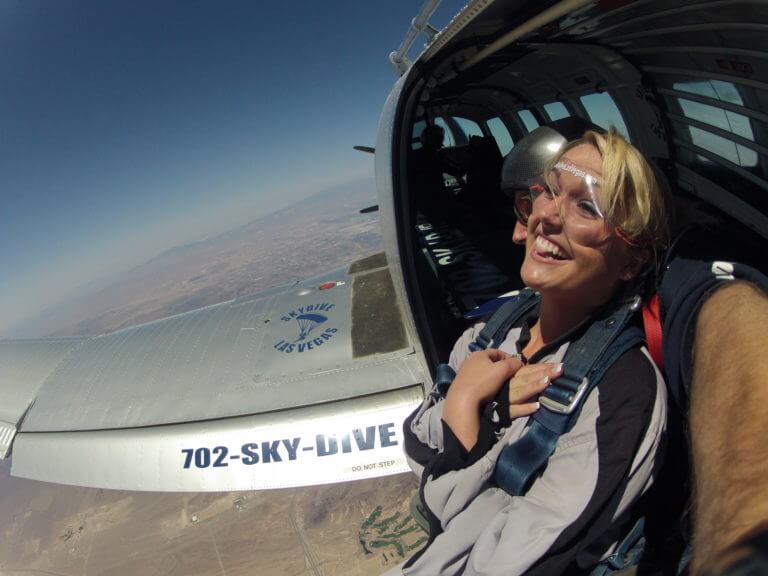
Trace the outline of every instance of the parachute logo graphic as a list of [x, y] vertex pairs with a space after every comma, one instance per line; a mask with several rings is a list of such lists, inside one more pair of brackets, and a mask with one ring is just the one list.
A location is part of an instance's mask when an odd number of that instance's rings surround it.
[[310, 313], [306, 313], [295, 317], [300, 329], [299, 338], [294, 342], [299, 342], [307, 338], [310, 332], [329, 319], [325, 315]]
[[[336, 305], [331, 302], [322, 302], [297, 307], [281, 316], [280, 320], [286, 328], [276, 331], [283, 336], [274, 342], [273, 349], [286, 354], [299, 353], [315, 350], [334, 339], [340, 329], [332, 325], [333, 311]], [[296, 334], [294, 320], [298, 325], [298, 338], [293, 340]]]

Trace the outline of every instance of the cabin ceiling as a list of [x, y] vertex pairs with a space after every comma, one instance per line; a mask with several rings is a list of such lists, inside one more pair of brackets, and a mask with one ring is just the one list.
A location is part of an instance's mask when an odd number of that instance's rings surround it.
[[602, 0], [539, 28], [467, 69], [461, 67], [481, 49], [556, 2], [537, 3], [503, 0], [492, 3], [467, 26], [449, 38], [433, 60], [427, 52], [425, 71], [434, 81], [425, 105], [481, 119], [528, 107], [539, 117], [542, 104], [555, 101], [567, 102], [570, 110], [580, 114], [579, 97], [592, 93], [608, 92], [620, 105], [634, 143], [650, 157], [672, 159], [670, 178], [680, 189], [699, 197], [768, 239], [768, 52], [764, 44], [768, 27], [768, 12], [764, 0], [719, 1], [705, 0]]

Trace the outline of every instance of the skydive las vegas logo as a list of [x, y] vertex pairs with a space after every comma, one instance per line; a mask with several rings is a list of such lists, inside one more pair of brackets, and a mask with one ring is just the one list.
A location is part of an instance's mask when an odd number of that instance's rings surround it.
[[329, 318], [323, 312], [327, 313], [334, 308], [336, 304], [327, 303], [316, 304], [299, 307], [280, 317], [283, 322], [291, 323], [295, 321], [297, 329], [297, 338], [292, 341], [282, 339], [273, 344], [276, 350], [286, 353], [296, 352], [301, 353], [317, 348], [333, 338], [338, 331], [336, 327], [326, 327]]

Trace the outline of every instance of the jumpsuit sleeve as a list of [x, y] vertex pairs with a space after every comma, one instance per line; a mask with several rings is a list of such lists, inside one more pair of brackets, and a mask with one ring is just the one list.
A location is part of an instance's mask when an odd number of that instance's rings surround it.
[[[419, 407], [406, 420], [404, 424], [404, 445], [407, 458], [411, 467], [420, 476], [424, 466], [438, 455], [444, 453], [447, 441], [451, 455], [457, 448], [465, 452], [451, 431], [444, 423], [442, 419], [443, 397], [437, 389], [433, 388]], [[470, 354], [468, 346], [477, 336], [485, 323], [478, 323], [465, 331], [453, 346], [448, 365], [456, 372], [461, 364]], [[446, 440], [446, 429], [449, 435]]]

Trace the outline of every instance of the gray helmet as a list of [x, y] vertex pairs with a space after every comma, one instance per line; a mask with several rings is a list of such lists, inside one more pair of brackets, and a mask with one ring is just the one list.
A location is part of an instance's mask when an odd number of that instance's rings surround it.
[[542, 174], [547, 164], [563, 147], [566, 143], [578, 139], [589, 129], [604, 133], [603, 129], [579, 117], [570, 117], [543, 125], [529, 133], [516, 144], [504, 159], [501, 176], [501, 188], [509, 196], [513, 196], [515, 190], [528, 189], [528, 182], [533, 178]]

